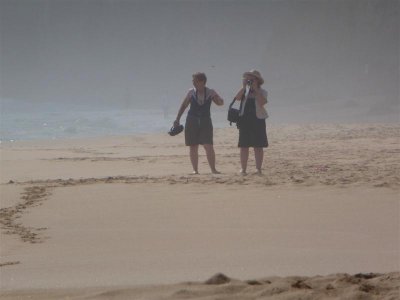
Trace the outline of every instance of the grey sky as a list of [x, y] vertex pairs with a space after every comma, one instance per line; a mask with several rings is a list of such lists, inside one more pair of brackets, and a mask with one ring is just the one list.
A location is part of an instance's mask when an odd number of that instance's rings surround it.
[[58, 0], [0, 0], [1, 34], [0, 53], [1, 97], [27, 101], [82, 102], [119, 106], [129, 97], [137, 106], [158, 105], [165, 99], [175, 104], [180, 102], [191, 83], [191, 74], [201, 70], [208, 75], [209, 85], [229, 100], [240, 86], [242, 72], [254, 68], [260, 70], [266, 81], [265, 85], [275, 103], [283, 106], [295, 104], [343, 100], [356, 105], [365, 98], [369, 105], [378, 99], [380, 108], [391, 111], [399, 102], [399, 0], [333, 0], [195, 1], [149, 0], [145, 1], [93, 0], [68, 1]]

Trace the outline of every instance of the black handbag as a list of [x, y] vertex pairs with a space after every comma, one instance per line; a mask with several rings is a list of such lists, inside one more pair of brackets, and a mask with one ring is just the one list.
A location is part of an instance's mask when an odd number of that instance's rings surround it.
[[236, 100], [234, 99], [229, 106], [227, 119], [230, 123], [231, 126], [233, 122], [234, 123], [238, 123], [240, 116], [240, 107], [239, 109], [233, 108], [233, 104], [234, 104]]

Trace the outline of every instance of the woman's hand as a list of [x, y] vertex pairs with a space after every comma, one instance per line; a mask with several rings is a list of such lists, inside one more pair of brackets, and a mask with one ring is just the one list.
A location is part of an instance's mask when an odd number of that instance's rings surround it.
[[243, 78], [242, 81], [243, 89], [245, 89], [247, 84], [247, 81], [249, 81], [245, 78]]
[[259, 88], [257, 80], [253, 80], [251, 86], [250, 86], [253, 91], [256, 92], [260, 89]]
[[236, 101], [242, 101], [242, 100], [244, 97], [244, 95], [246, 91], [246, 86], [244, 83], [244, 85], [238, 92], [235, 97], [234, 97]]
[[176, 120], [173, 122], [173, 126], [176, 127], [180, 125], [180, 124], [179, 120]]

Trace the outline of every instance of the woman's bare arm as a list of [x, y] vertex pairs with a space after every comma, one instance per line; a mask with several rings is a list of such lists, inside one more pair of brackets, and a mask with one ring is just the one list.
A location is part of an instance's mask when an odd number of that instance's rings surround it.
[[180, 119], [182, 115], [188, 106], [189, 106], [190, 103], [189, 92], [184, 99], [180, 107], [175, 121], [174, 122], [174, 126], [176, 126], [180, 124]]
[[224, 100], [214, 91], [213, 91], [214, 93], [211, 98], [213, 102], [217, 105], [222, 106], [224, 104]]
[[239, 90], [235, 97], [236, 102], [237, 101], [241, 101], [244, 97], [246, 90], [246, 89], [244, 86], [243, 88]]
[[267, 99], [260, 88], [254, 90], [255, 96], [256, 101], [262, 106], [264, 105], [268, 102]]

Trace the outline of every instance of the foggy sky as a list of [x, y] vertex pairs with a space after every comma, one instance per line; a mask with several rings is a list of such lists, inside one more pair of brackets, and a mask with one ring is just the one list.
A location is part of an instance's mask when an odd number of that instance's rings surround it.
[[65, 1], [61, 0], [0, 0], [0, 97], [17, 101], [69, 103], [88, 103], [122, 107], [130, 100], [134, 107], [158, 105], [163, 102], [180, 103], [191, 83], [191, 74], [200, 70], [208, 75], [208, 86], [215, 88], [228, 102], [240, 87], [242, 72], [257, 68], [265, 78], [265, 87], [274, 103], [282, 106], [337, 101], [358, 105], [364, 101], [369, 104], [378, 101], [374, 107], [386, 111], [397, 109], [399, 97], [399, 0], [334, 0], [194, 1], [150, 0], [146, 1], [94, 0]]

